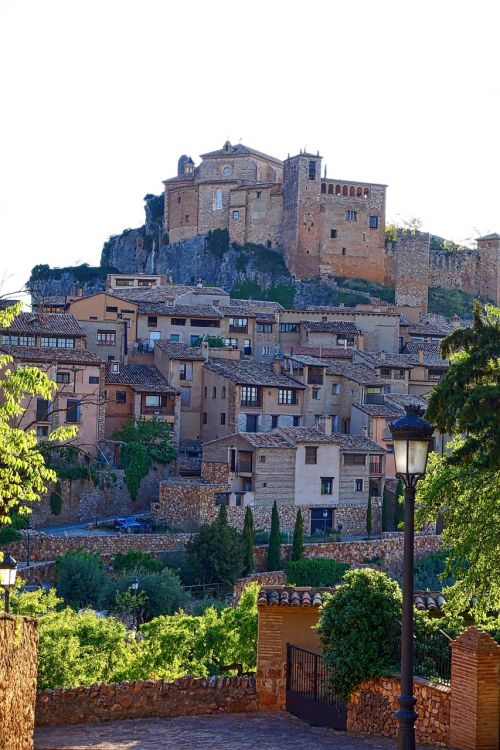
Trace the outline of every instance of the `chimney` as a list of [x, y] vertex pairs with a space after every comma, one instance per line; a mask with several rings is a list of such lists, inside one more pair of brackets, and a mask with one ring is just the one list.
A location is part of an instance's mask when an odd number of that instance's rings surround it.
[[317, 429], [327, 435], [332, 434], [332, 416], [324, 415], [318, 419], [316, 425]]
[[207, 341], [202, 341], [201, 346], [201, 353], [205, 360], [208, 360], [209, 356], [209, 345]]
[[382, 360], [386, 360], [386, 353], [385, 351], [381, 351], [380, 353], [380, 357]]
[[419, 349], [418, 354], [418, 359], [419, 363], [423, 364], [424, 362], [424, 351], [423, 349]]
[[281, 369], [281, 359], [278, 357], [276, 355], [273, 361], [273, 369], [275, 374], [280, 375], [282, 374]]
[[364, 351], [365, 349], [365, 342], [364, 335], [361, 333], [358, 334], [357, 343], [357, 347], [359, 351]]

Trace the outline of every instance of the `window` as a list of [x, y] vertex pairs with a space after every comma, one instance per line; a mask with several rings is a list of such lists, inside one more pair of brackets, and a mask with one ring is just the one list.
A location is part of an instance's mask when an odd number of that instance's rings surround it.
[[65, 384], [69, 384], [70, 380], [70, 373], [68, 372], [57, 372], [56, 377], [56, 383]]
[[204, 397], [206, 400], [207, 396], [207, 386], [205, 386], [204, 389]]
[[344, 466], [365, 466], [366, 462], [366, 456], [363, 454], [356, 454], [344, 453]]
[[330, 232], [330, 238], [333, 239], [337, 238], [337, 230], [335, 229], [331, 229]]
[[75, 338], [53, 337], [41, 337], [41, 347], [54, 348], [75, 348]]
[[246, 415], [246, 427], [245, 432], [258, 432], [259, 430], [258, 415]]
[[305, 463], [310, 465], [317, 464], [317, 450], [318, 450], [316, 446], [305, 446]]
[[224, 338], [224, 343], [226, 347], [230, 347], [234, 349], [238, 349], [238, 339], [236, 338]]
[[353, 346], [354, 344], [354, 337], [352, 336], [346, 336], [345, 334], [341, 334], [337, 336], [337, 345], [342, 346]]
[[184, 406], [189, 407], [191, 404], [191, 387], [189, 387], [183, 386], [185, 387], [181, 387], [181, 406]]
[[344, 246], [342, 249], [341, 255], [342, 253], [342, 256], [345, 256], [346, 254], [346, 249]]
[[198, 335], [193, 335], [193, 333], [190, 337], [190, 346], [196, 347], [200, 345], [200, 338], [202, 338]]
[[319, 388], [312, 388], [312, 399], [315, 400], [320, 400], [320, 393], [321, 389]]
[[216, 386], [213, 386], [212, 389], [212, 399], [215, 399], [217, 396], [217, 391]]
[[340, 393], [340, 383], [332, 383], [332, 395], [339, 395]]
[[377, 229], [378, 227], [378, 216], [374, 215], [370, 215], [369, 220], [369, 227], [372, 229]]
[[222, 210], [222, 191], [221, 189], [217, 189], [214, 193], [213, 198], [213, 210]]
[[316, 178], [316, 162], [312, 161], [309, 161], [309, 180], [315, 180]]
[[[118, 307], [112, 306], [106, 306], [106, 312], [114, 313], [118, 313]], [[128, 287], [128, 284], [127, 285]]]
[[230, 332], [247, 332], [247, 328], [248, 318], [237, 318], [229, 317], [229, 328]]
[[35, 346], [36, 344], [35, 337], [29, 336], [24, 336], [4, 335], [2, 338], [2, 343], [5, 344], [17, 345], [26, 346]]
[[97, 376], [89, 376], [89, 384], [99, 384], [99, 377]]
[[380, 367], [380, 376], [383, 378], [390, 378], [391, 376], [391, 372], [390, 368], [386, 368], [382, 367], [381, 369]]
[[107, 357], [107, 361], [110, 362], [114, 361], [115, 358], [114, 355], [108, 355]]
[[145, 395], [145, 406], [151, 408], [167, 407], [167, 396], [163, 394], [161, 395], [156, 394], [152, 395]]
[[256, 331], [259, 333], [272, 333], [273, 329], [273, 324], [271, 323], [257, 323], [256, 326]]
[[291, 389], [281, 389], [281, 387], [278, 391], [278, 404], [287, 404], [291, 405], [297, 402], [295, 390]]
[[270, 355], [270, 346], [268, 345], [263, 345], [262, 348], [262, 355]]
[[233, 210], [232, 215], [233, 220], [235, 220], [235, 221], [239, 219], [239, 210]]
[[66, 412], [66, 423], [79, 423], [80, 419], [80, 404], [79, 400], [75, 399], [67, 399]]
[[229, 176], [231, 173], [231, 167], [229, 166], [224, 166], [222, 170], [223, 175], [225, 176]]
[[261, 191], [257, 191], [256, 193], [256, 197], [257, 199], [261, 199], [261, 193], [262, 195]]
[[221, 398], [224, 399], [226, 398], [226, 387], [224, 386], [222, 386], [221, 391]]
[[180, 203], [181, 203], [181, 196], [179, 196], [181, 195], [177, 196], [177, 202]]
[[192, 379], [193, 369], [192, 362], [181, 362], [179, 365], [179, 379], [186, 381], [186, 380], [191, 381]]
[[260, 455], [259, 459], [260, 463], [265, 463], [266, 461], [266, 456], [264, 455]]
[[296, 427], [300, 426], [300, 416], [293, 416], [293, 426]]
[[221, 425], [225, 425], [226, 423], [226, 415], [225, 413], [221, 413], [220, 416], [220, 423]]
[[280, 323], [280, 332], [297, 332], [298, 330], [298, 324], [296, 323]]
[[50, 402], [45, 399], [37, 399], [36, 404], [36, 421], [49, 421], [50, 417]]
[[97, 330], [97, 345], [110, 346], [116, 346], [116, 332], [111, 330]]
[[339, 415], [331, 415], [332, 425], [332, 433], [337, 432], [338, 432], [339, 426]]
[[321, 477], [321, 494], [324, 495], [326, 494], [331, 495], [333, 490], [333, 477]]
[[147, 323], [148, 327], [156, 328], [157, 326], [157, 316], [148, 316], [148, 321]]
[[115, 395], [115, 399], [116, 403], [120, 403], [123, 404], [127, 402], [127, 395], [126, 391], [116, 391]]
[[187, 214], [185, 216], [185, 222], [188, 223], [190, 222], [190, 216], [191, 215]]
[[355, 479], [355, 491], [358, 492], [363, 492], [364, 485], [364, 481], [362, 478], [359, 478]]
[[351, 210], [346, 210], [345, 215], [346, 220], [350, 222], [357, 222], [357, 211]]
[[259, 396], [259, 391], [257, 387], [253, 386], [241, 386], [241, 405], [246, 406], [258, 406], [260, 401]]
[[208, 413], [204, 412], [202, 418], [203, 425], [207, 425], [207, 414]]
[[171, 325], [180, 326], [185, 326], [186, 324], [186, 319], [184, 318], [172, 318], [171, 321]]
[[325, 183], [322, 183], [321, 186], [321, 192], [322, 194], [326, 194], [327, 190], [327, 187]]
[[36, 428], [36, 433], [37, 437], [47, 437], [48, 435], [48, 426], [37, 425]]
[[401, 370], [395, 370], [394, 373], [394, 379], [400, 380], [404, 380], [405, 378], [405, 370], [399, 369]]
[[170, 341], [173, 342], [179, 342], [180, 340], [180, 335], [178, 334], [170, 334]]

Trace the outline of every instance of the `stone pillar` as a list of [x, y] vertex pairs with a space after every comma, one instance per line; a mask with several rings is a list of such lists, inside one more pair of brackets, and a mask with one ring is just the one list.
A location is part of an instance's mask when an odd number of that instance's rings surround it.
[[256, 683], [260, 710], [284, 708], [285, 702], [286, 670], [286, 645], [284, 633], [284, 609], [279, 607], [259, 607], [258, 618], [257, 664]]
[[490, 635], [472, 626], [452, 643], [451, 694], [450, 717], [450, 745], [458, 750], [499, 750], [500, 674], [500, 647]]

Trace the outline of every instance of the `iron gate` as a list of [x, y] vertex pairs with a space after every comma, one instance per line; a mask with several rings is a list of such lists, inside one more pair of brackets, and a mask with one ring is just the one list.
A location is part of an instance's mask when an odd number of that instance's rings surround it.
[[329, 679], [329, 671], [322, 656], [294, 645], [288, 643], [287, 653], [286, 710], [311, 724], [321, 726], [328, 726], [338, 730], [346, 729], [347, 717], [347, 707], [345, 701], [333, 692]]

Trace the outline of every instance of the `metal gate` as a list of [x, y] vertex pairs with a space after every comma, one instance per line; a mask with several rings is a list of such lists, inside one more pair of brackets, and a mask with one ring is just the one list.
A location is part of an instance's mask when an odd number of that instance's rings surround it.
[[328, 726], [338, 730], [346, 729], [347, 717], [347, 707], [345, 701], [332, 691], [329, 680], [329, 671], [322, 656], [294, 645], [288, 643], [287, 653], [286, 710], [311, 724], [319, 726]]

